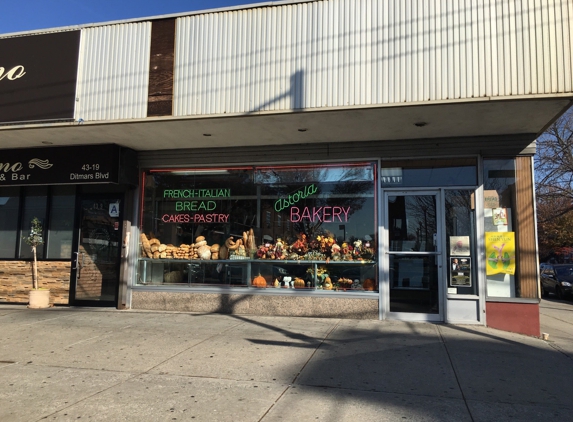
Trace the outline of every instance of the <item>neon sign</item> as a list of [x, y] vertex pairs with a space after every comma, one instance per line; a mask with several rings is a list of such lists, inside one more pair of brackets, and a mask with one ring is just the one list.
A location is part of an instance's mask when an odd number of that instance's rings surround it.
[[175, 204], [176, 211], [203, 211], [201, 210], [211, 211], [216, 208], [216, 201], [177, 201]]
[[347, 222], [350, 209], [350, 207], [329, 206], [317, 207], [304, 207], [302, 210], [298, 207], [293, 206], [290, 211], [290, 221], [295, 223], [304, 221], [313, 222]]
[[319, 189], [313, 184], [311, 184], [299, 190], [293, 194], [289, 194], [287, 198], [281, 198], [276, 201], [274, 205], [275, 212], [279, 212], [291, 206], [293, 206], [301, 200], [306, 198], [311, 195], [316, 193]]
[[220, 214], [216, 213], [206, 214], [188, 214], [164, 214], [161, 219], [165, 223], [225, 223], [229, 222], [229, 214]]
[[[229, 214], [217, 213], [183, 213], [186, 211], [198, 212], [205, 211], [214, 211], [217, 207], [217, 202], [213, 200], [194, 200], [190, 201], [175, 201], [175, 213], [171, 214], [167, 213], [160, 218], [165, 223], [225, 223], [229, 222]], [[177, 199], [194, 198], [221, 198], [230, 197], [231, 193], [230, 189], [215, 189], [167, 189], [163, 191], [163, 198]]]
[[230, 189], [174, 189], [172, 190], [164, 190], [164, 198], [172, 198], [176, 199], [181, 198], [211, 198], [230, 197]]

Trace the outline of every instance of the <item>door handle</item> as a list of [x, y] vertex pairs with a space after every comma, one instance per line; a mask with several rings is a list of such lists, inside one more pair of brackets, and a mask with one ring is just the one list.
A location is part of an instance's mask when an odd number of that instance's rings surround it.
[[[79, 268], [82, 268], [84, 263], [83, 261], [84, 259], [84, 253], [82, 252], [74, 252], [75, 257], [74, 262], [75, 266], [71, 269], [76, 270]], [[81, 255], [81, 263], [80, 265], [79, 259], [80, 253]]]
[[79, 252], [74, 252], [75, 258], [74, 257], [73, 261], [74, 267], [73, 265], [72, 270], [77, 270], [78, 268], [78, 264]]

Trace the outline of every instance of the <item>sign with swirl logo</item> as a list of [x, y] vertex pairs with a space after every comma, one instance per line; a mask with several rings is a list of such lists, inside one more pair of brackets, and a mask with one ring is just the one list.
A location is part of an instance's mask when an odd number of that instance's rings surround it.
[[137, 172], [135, 152], [117, 145], [92, 145], [85, 146], [42, 148], [6, 150], [0, 150], [0, 186], [39, 185], [66, 184], [137, 183]]

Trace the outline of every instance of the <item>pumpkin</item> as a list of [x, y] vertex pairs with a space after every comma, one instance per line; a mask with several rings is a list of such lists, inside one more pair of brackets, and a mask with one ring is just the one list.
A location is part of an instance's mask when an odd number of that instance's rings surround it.
[[326, 290], [332, 290], [333, 287], [332, 282], [330, 277], [326, 277], [323, 282], [323, 289]]
[[266, 288], [267, 286], [266, 279], [262, 276], [260, 274], [254, 278], [252, 282], [252, 286], [260, 288]]
[[297, 276], [294, 280], [294, 288], [305, 288], [305, 281], [302, 279], [298, 277]]
[[363, 285], [363, 289], [367, 291], [371, 291], [375, 290], [376, 284], [375, 280], [370, 278], [368, 278], [364, 280]]

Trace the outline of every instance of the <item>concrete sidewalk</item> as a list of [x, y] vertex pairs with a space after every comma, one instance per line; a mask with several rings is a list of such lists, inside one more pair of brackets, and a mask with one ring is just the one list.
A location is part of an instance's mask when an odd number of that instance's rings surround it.
[[[456, 326], [401, 322], [194, 314], [66, 308], [31, 310], [21, 306], [0, 305], [0, 421], [76, 420], [113, 421], [457, 421], [573, 421], [573, 403], [570, 392], [573, 381], [573, 362], [571, 324], [556, 318], [555, 303], [549, 303], [542, 319], [543, 327], [552, 331], [549, 342], [481, 327]], [[558, 306], [571, 312], [573, 303], [563, 303]]]

